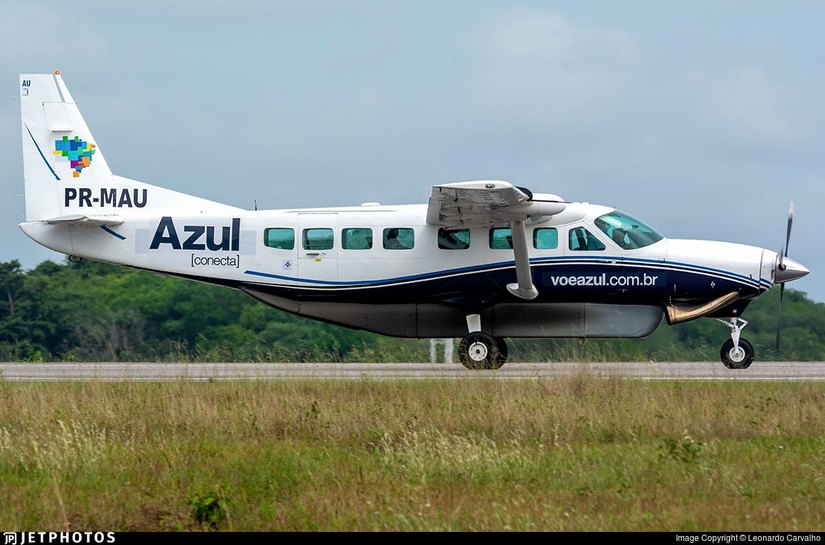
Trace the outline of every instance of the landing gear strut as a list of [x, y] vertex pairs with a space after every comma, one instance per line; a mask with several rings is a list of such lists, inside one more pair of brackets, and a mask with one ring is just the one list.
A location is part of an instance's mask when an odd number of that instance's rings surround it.
[[716, 319], [721, 323], [725, 325], [731, 329], [731, 339], [727, 340], [722, 346], [720, 353], [722, 363], [729, 369], [746, 369], [751, 365], [754, 355], [754, 350], [752, 344], [744, 338], [740, 338], [741, 330], [749, 323], [741, 318], [735, 317], [728, 320]]
[[469, 369], [498, 369], [506, 362], [508, 351], [507, 346], [503, 338], [497, 338], [480, 330], [480, 318], [478, 314], [467, 316], [468, 328], [471, 332], [461, 340], [458, 349], [459, 361]]

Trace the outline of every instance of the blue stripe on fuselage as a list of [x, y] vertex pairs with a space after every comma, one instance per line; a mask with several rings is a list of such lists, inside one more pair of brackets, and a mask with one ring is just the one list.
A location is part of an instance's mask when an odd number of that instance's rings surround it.
[[[687, 263], [648, 259], [609, 256], [589, 257], [559, 257], [531, 258], [531, 264], [537, 265], [548, 264], [561, 266], [580, 265], [606, 265], [612, 267], [634, 267], [641, 270], [664, 270], [670, 272], [682, 272], [702, 275], [743, 284], [758, 289], [769, 289], [773, 283], [763, 278], [757, 280], [740, 274], [704, 266]], [[294, 286], [280, 285], [285, 288], [294, 287], [310, 287], [341, 289], [385, 287], [390, 285], [425, 281], [481, 272], [489, 272], [514, 267], [515, 263], [511, 260], [468, 267], [456, 268], [391, 278], [374, 280], [338, 281], [298, 278], [251, 270], [244, 271], [247, 275], [301, 283]]]
[[514, 266], [514, 261], [503, 261], [505, 262], [490, 263], [482, 265], [444, 270], [379, 280], [347, 281], [332, 281], [292, 277], [256, 271], [246, 270], [244, 274], [304, 283], [343, 287], [361, 287], [384, 286], [392, 284], [434, 279], [475, 272], [483, 272], [497, 270]]

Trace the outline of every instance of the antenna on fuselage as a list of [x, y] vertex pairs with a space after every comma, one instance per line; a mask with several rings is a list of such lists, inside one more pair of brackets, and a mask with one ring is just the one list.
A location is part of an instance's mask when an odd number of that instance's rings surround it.
[[254, 210], [256, 211], [258, 210], [257, 205], [257, 200], [255, 200], [257, 199], [253, 200], [254, 206]]

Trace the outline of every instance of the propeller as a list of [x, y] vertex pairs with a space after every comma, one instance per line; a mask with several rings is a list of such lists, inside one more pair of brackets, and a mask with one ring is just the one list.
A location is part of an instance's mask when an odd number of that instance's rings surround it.
[[[786, 234], [786, 239], [782, 249], [778, 255], [777, 262], [777, 271], [785, 271], [787, 267], [784, 261], [788, 254], [788, 250], [793, 221], [794, 211], [794, 206], [792, 201], [789, 207]], [[781, 325], [783, 300], [786, 281], [780, 282], [780, 296], [776, 334], [775, 348], [777, 353], [780, 351]]]

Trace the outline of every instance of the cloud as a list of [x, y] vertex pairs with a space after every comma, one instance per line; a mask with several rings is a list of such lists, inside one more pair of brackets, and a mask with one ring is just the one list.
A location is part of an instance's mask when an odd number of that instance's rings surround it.
[[[10, 10], [6, 10], [0, 20], [0, 62], [0, 66], [11, 67], [30, 73], [44, 70], [49, 72], [60, 67], [59, 62], [69, 62], [84, 63], [99, 55], [104, 46], [99, 33], [92, 30], [89, 26], [82, 10], [55, 10], [52, 3], [45, 4], [34, 1], [27, 1]], [[44, 65], [44, 60], [50, 64]]]
[[53, 56], [52, 43], [48, 40], [41, 39], [41, 35], [59, 35], [72, 23], [71, 19], [67, 22], [60, 14], [50, 12], [46, 7], [28, 3], [7, 12], [0, 20], [0, 33], [4, 47], [0, 48], [0, 64], [5, 67], [16, 65], [20, 63], [20, 58], [41, 59]]
[[472, 78], [471, 98], [477, 107], [483, 108], [492, 117], [523, 128], [530, 127], [544, 131], [561, 131], [568, 135], [605, 123], [605, 117], [613, 118], [623, 113], [622, 103], [631, 91], [633, 74], [639, 64], [639, 48], [630, 36], [619, 31], [575, 23], [554, 13], [536, 10], [519, 9], [506, 12], [471, 36], [470, 45], [475, 68]]
[[774, 156], [778, 153], [791, 153], [803, 145], [807, 131], [806, 125], [795, 110], [790, 91], [763, 69], [757, 66], [741, 66], [722, 71], [693, 71], [685, 75], [684, 80], [690, 99], [689, 108], [695, 113], [688, 129], [707, 144], [721, 147], [721, 153], [768, 153]]
[[467, 89], [469, 114], [478, 124], [500, 132], [502, 142], [529, 137], [543, 146], [575, 152], [585, 147], [609, 154], [639, 153], [646, 150], [677, 155], [718, 156], [730, 160], [753, 154], [764, 160], [790, 160], [812, 151], [811, 142], [822, 132], [816, 125], [823, 115], [800, 106], [818, 102], [801, 77], [789, 77], [785, 66], [755, 62], [745, 52], [731, 58], [715, 58], [713, 48], [696, 47], [688, 59], [663, 48], [662, 44], [612, 28], [577, 22], [546, 10], [514, 9], [499, 15], [470, 35], [468, 42], [472, 67]]

